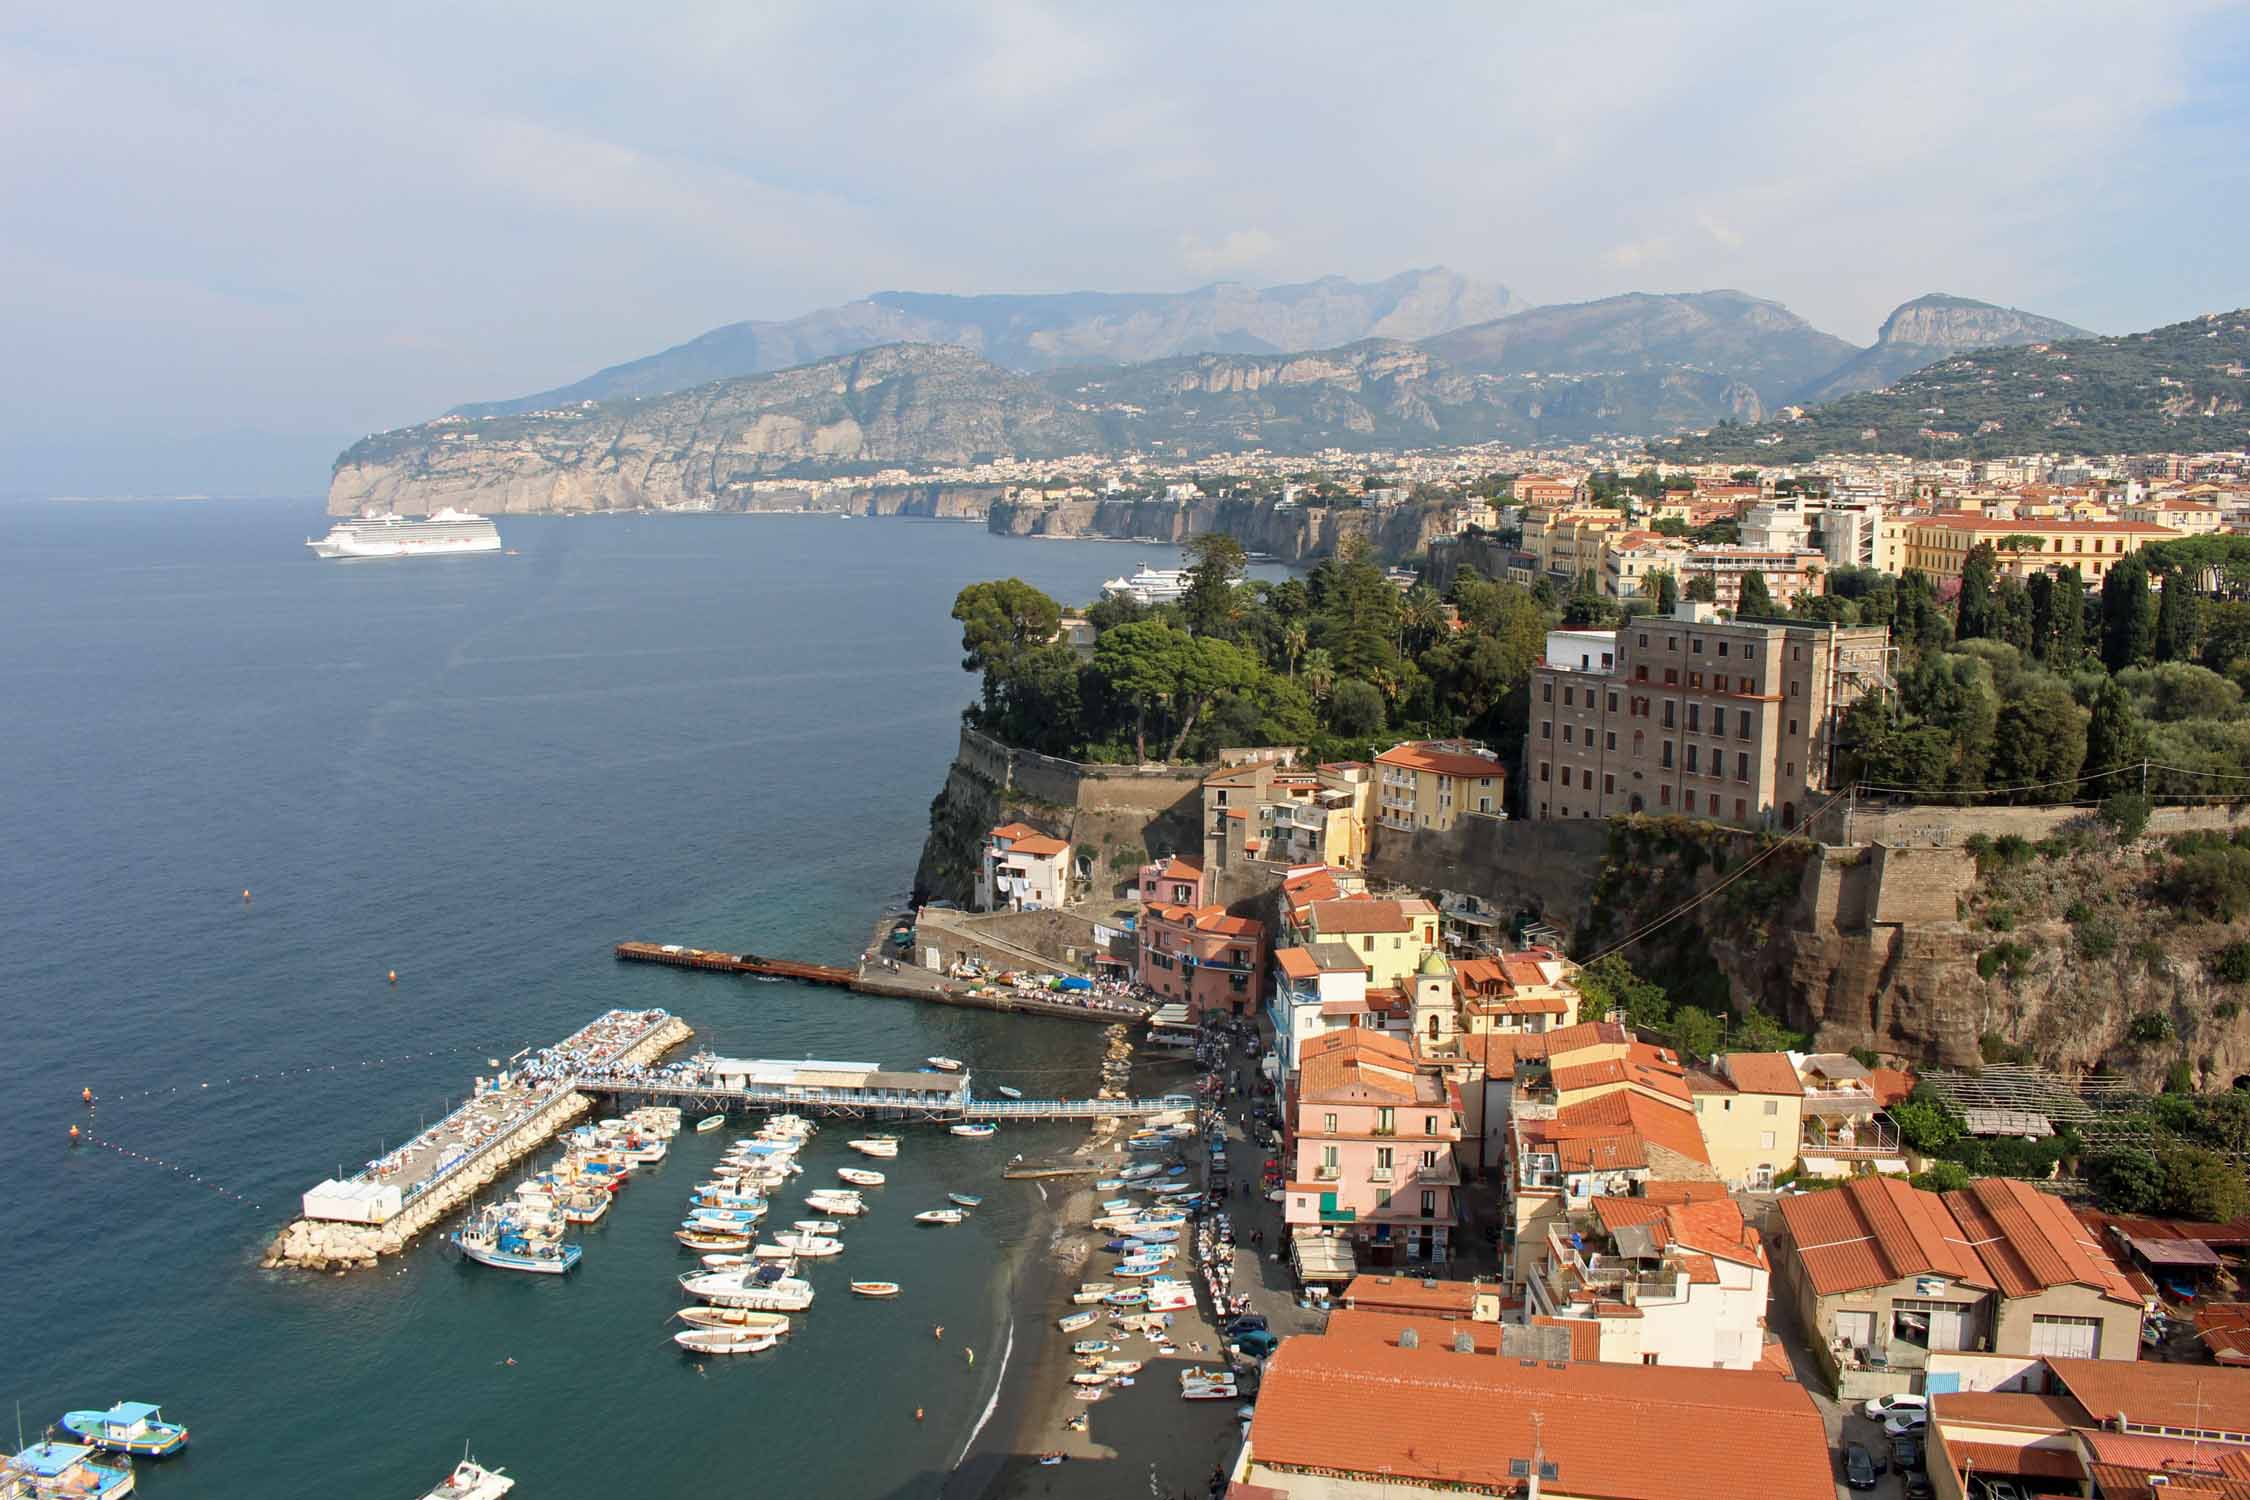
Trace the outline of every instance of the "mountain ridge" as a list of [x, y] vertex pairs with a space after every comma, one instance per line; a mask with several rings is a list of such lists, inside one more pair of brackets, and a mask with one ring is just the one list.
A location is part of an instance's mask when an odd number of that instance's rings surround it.
[[1928, 293], [1900, 305], [1885, 319], [1874, 345], [1848, 359], [1823, 378], [1804, 387], [1791, 398], [1797, 402], [1818, 402], [1884, 388], [1949, 355], [1975, 349], [2097, 337], [2090, 331], [2062, 321], [2013, 308], [1944, 293]]

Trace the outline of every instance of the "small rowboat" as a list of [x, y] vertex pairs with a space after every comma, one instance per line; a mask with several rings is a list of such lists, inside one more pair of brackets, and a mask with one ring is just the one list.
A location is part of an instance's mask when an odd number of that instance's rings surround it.
[[700, 1228], [683, 1228], [675, 1231], [674, 1236], [678, 1242], [689, 1249], [701, 1252], [739, 1252], [747, 1249], [750, 1243], [749, 1235], [736, 1233], [722, 1233]]
[[1021, 1100], [1024, 1096], [1020, 1090], [1004, 1085], [997, 1088], [998, 1093], [1011, 1100]]
[[950, 1127], [950, 1133], [958, 1137], [977, 1139], [987, 1139], [997, 1134], [997, 1125], [990, 1122], [956, 1124]]
[[1097, 1371], [1080, 1371], [1070, 1377], [1073, 1385], [1098, 1387], [1108, 1385], [1112, 1378]]
[[901, 1288], [899, 1283], [884, 1281], [855, 1281], [849, 1283], [849, 1288], [854, 1294], [871, 1298], [889, 1298], [899, 1295]]
[[1093, 1387], [1079, 1387], [1074, 1389], [1073, 1393], [1076, 1399], [1085, 1402], [1092, 1402], [1102, 1400], [1108, 1393], [1105, 1388]]
[[807, 1206], [823, 1214], [839, 1217], [853, 1217], [865, 1214], [867, 1210], [864, 1202], [855, 1195], [819, 1192], [806, 1195]]
[[881, 1158], [897, 1157], [899, 1144], [895, 1137], [871, 1137], [851, 1140], [846, 1143], [850, 1148], [867, 1156]]
[[1125, 1359], [1112, 1359], [1103, 1361], [1098, 1367], [1101, 1372], [1113, 1376], [1130, 1376], [1138, 1374], [1144, 1367], [1144, 1361]]
[[712, 1329], [735, 1329], [756, 1333], [777, 1335], [789, 1331], [790, 1319], [783, 1314], [730, 1307], [696, 1306], [681, 1309], [673, 1316], [693, 1327]]
[[755, 1333], [740, 1329], [696, 1329], [692, 1328], [673, 1334], [673, 1341], [683, 1349], [702, 1355], [738, 1355], [764, 1352], [776, 1347], [780, 1336], [772, 1333]]
[[704, 1265], [715, 1270], [723, 1270], [749, 1263], [754, 1257], [737, 1253], [704, 1254], [700, 1259]]
[[932, 1056], [925, 1059], [930, 1066], [944, 1072], [953, 1073], [962, 1072], [965, 1066], [960, 1060], [942, 1056]]
[[1105, 1337], [1076, 1341], [1072, 1346], [1073, 1355], [1099, 1355], [1107, 1352], [1115, 1346]]
[[1098, 1321], [1100, 1315], [1093, 1311], [1082, 1311], [1065, 1314], [1057, 1319], [1057, 1326], [1062, 1332], [1073, 1332], [1088, 1327]]
[[834, 1236], [840, 1232], [840, 1226], [832, 1220], [799, 1220], [793, 1222], [792, 1227], [799, 1232], [813, 1235]]
[[887, 1179], [883, 1173], [874, 1170], [851, 1167], [842, 1167], [837, 1169], [837, 1176], [843, 1181], [856, 1186], [871, 1187], [884, 1185]]
[[981, 1195], [950, 1192], [946, 1196], [950, 1202], [964, 1208], [974, 1208], [982, 1204], [983, 1199]]
[[913, 1215], [915, 1223], [932, 1226], [949, 1226], [961, 1224], [967, 1217], [960, 1209], [948, 1208], [921, 1212]]
[[1146, 1304], [1149, 1299], [1149, 1293], [1139, 1288], [1127, 1288], [1106, 1295], [1102, 1300], [1107, 1305], [1117, 1307], [1136, 1307]]
[[792, 1232], [775, 1236], [776, 1244], [795, 1254], [810, 1258], [823, 1258], [841, 1254], [844, 1248], [840, 1239], [801, 1232]]
[[725, 1115], [713, 1115], [699, 1120], [695, 1127], [696, 1133], [706, 1133], [718, 1130], [725, 1125]]

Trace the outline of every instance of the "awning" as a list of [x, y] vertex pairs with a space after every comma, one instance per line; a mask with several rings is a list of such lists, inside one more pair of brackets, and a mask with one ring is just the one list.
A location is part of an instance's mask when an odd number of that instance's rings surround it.
[[1948, 1430], [1946, 1448], [1959, 1472], [2083, 1482], [2085, 1472], [2076, 1454], [2067, 1450], [1954, 1440]]
[[1356, 1273], [1355, 1253], [1351, 1241], [1343, 1236], [1324, 1235], [1317, 1230], [1299, 1229], [1292, 1235], [1292, 1260], [1300, 1280], [1307, 1282], [1348, 1282]]
[[2134, 1253], [2152, 1266], [2184, 1268], [2218, 1268], [2223, 1263], [2217, 1253], [2207, 1244], [2200, 1241], [2157, 1236], [2132, 1236], [2128, 1241]]

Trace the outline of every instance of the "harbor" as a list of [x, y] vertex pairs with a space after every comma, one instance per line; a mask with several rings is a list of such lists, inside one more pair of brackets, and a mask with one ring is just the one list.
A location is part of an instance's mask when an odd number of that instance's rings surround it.
[[1054, 992], [1020, 984], [968, 983], [870, 952], [856, 968], [766, 957], [758, 954], [624, 940], [613, 947], [618, 961], [664, 965], [769, 980], [791, 980], [885, 998], [920, 1000], [941, 1005], [1109, 1024], [1147, 1016], [1149, 1007], [1136, 1001], [1089, 991]]

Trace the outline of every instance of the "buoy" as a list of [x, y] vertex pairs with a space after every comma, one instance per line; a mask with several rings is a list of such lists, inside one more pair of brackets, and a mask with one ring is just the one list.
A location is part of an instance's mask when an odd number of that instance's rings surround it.
[[252, 898], [250, 889], [245, 888], [242, 893], [242, 899], [245, 904], [250, 904]]
[[394, 969], [387, 972], [388, 982], [394, 986], [397, 982], [397, 973]]
[[81, 1137], [81, 1133], [79, 1127], [74, 1124], [69, 1128], [69, 1137], [73, 1144], [77, 1143]]
[[82, 1101], [90, 1106], [93, 1102], [93, 1096], [89, 1086], [82, 1089]]
[[916, 1422], [922, 1422], [924, 1419], [924, 1408], [917, 1407], [914, 1414]]

